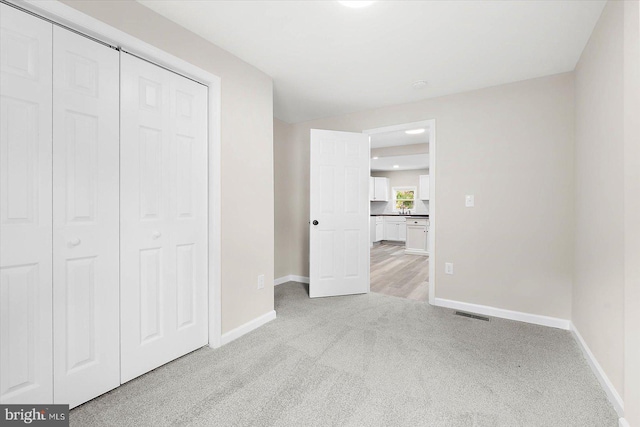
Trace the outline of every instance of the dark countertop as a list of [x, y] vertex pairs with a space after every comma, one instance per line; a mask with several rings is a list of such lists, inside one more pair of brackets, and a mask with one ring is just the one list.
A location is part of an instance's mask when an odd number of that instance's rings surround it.
[[384, 213], [382, 214], [372, 214], [369, 216], [384, 216], [401, 217], [420, 218], [429, 218], [429, 214], [405, 214], [407, 215], [397, 214]]

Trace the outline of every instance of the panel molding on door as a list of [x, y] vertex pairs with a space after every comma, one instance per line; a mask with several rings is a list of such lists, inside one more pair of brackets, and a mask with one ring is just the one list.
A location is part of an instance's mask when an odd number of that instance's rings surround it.
[[207, 88], [188, 79], [124, 53], [121, 57], [121, 313], [121, 381], [125, 382], [208, 343], [207, 277]]
[[54, 83], [53, 132], [53, 228], [54, 402], [76, 406], [120, 385], [119, 346], [119, 176], [119, 53], [114, 50], [57, 26], [53, 30], [53, 79]]
[[334, 296], [369, 292], [369, 137], [367, 134], [311, 129], [310, 170], [310, 297]]
[[51, 127], [52, 90], [51, 81], [51, 24], [21, 12], [4, 4], [0, 4], [0, 80], [0, 226], [0, 403], [7, 404], [51, 403], [53, 399], [52, 378], [52, 333], [51, 326], [52, 304], [52, 273], [51, 252], [52, 248]]

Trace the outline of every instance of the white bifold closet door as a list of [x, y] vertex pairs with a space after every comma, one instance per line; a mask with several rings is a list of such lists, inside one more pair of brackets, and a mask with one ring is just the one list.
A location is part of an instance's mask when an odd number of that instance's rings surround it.
[[49, 403], [53, 402], [52, 377], [52, 160], [52, 81], [51, 77], [52, 57], [52, 25], [0, 3], [0, 57], [1, 69], [0, 92], [0, 403]]
[[122, 53], [121, 58], [121, 339], [121, 381], [125, 382], [208, 343], [207, 284], [207, 87], [130, 55]]
[[113, 49], [56, 26], [53, 32], [53, 284], [54, 364], [54, 403], [67, 403], [74, 407], [120, 385], [119, 354], [119, 135], [119, 53]]

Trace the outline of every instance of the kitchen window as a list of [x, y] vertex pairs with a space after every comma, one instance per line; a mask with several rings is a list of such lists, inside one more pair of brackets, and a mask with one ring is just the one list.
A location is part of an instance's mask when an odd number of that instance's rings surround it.
[[394, 207], [393, 211], [396, 212], [404, 210], [414, 210], [415, 206], [415, 199], [417, 191], [417, 187], [394, 187], [392, 190]]

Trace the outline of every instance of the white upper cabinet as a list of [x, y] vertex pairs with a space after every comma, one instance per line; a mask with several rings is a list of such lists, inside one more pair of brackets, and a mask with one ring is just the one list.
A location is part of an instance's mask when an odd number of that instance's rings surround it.
[[373, 177], [369, 177], [369, 199], [370, 201], [374, 201], [375, 199], [375, 178]]
[[389, 201], [389, 179], [384, 177], [370, 177], [370, 201]]
[[428, 175], [420, 175], [419, 178], [420, 185], [419, 188], [419, 199], [422, 200], [429, 200], [430, 196], [430, 176]]

